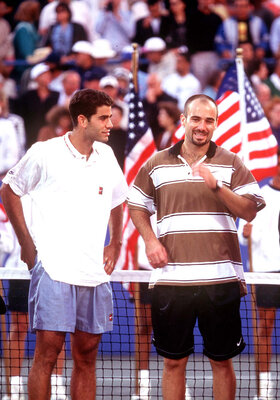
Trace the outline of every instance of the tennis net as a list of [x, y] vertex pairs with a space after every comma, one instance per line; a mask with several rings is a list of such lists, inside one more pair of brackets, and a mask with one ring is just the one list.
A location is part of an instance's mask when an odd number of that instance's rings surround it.
[[[114, 300], [114, 328], [112, 332], [104, 334], [100, 343], [97, 364], [97, 399], [162, 399], [161, 383], [163, 364], [162, 357], [157, 355], [151, 343], [150, 335], [151, 331], [149, 305], [143, 305], [139, 300], [139, 284], [149, 281], [150, 271], [115, 271], [112, 276], [112, 284]], [[274, 273], [245, 273], [249, 294], [242, 298], [241, 305], [242, 327], [246, 347], [241, 355], [234, 357], [233, 361], [237, 380], [236, 399], [253, 399], [257, 392], [258, 383], [256, 370], [260, 369], [257, 355], [258, 336], [256, 329], [258, 321], [255, 305], [255, 286], [261, 284], [266, 284], [280, 285], [280, 274]], [[10, 339], [12, 316], [9, 311], [1, 317], [1, 354], [0, 399], [9, 399], [11, 369], [15, 367], [21, 368], [22, 385], [23, 389], [21, 400], [27, 399], [27, 379], [33, 356], [36, 338], [34, 334], [28, 332], [26, 337], [18, 332], [19, 344], [15, 352], [11, 352], [12, 346]], [[190, 395], [187, 399], [212, 399], [212, 371], [208, 360], [203, 354], [203, 346], [197, 325], [195, 331], [195, 353], [189, 357], [186, 373], [186, 380]], [[279, 333], [280, 318], [276, 313], [276, 318], [272, 334], [272, 357], [270, 369], [275, 399], [280, 398], [280, 386], [278, 377], [280, 372]], [[70, 383], [72, 368], [72, 363], [70, 345], [70, 339], [67, 335], [62, 357], [62, 370], [56, 373], [63, 378], [56, 381], [58, 386], [63, 383], [68, 400], [70, 397]], [[28, 279], [28, 272], [10, 271], [5, 268], [0, 268], [0, 275], [2, 295], [7, 302], [10, 279]], [[145, 383], [149, 388], [147, 397], [139, 397], [139, 391], [144, 389], [138, 386], [139, 379], [141, 375], [140, 371], [147, 368], [149, 372], [146, 378]], [[126, 288], [128, 284], [133, 284], [134, 299]], [[63, 397], [53, 395], [52, 399], [62, 399]], [[20, 347], [23, 351], [21, 364]]]

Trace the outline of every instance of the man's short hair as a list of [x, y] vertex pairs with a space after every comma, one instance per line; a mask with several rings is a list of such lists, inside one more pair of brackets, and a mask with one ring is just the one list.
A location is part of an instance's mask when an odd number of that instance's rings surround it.
[[104, 92], [98, 90], [88, 89], [82, 89], [75, 92], [70, 101], [69, 108], [70, 114], [74, 127], [77, 126], [78, 116], [83, 115], [89, 120], [91, 116], [97, 113], [97, 108], [103, 106], [112, 106], [113, 102], [112, 98]]
[[204, 94], [197, 94], [188, 98], [186, 102], [185, 101], [184, 110], [184, 115], [187, 116], [189, 107], [192, 102], [196, 100], [200, 100], [204, 102], [210, 102], [214, 105], [216, 109], [217, 117], [218, 119], [218, 110], [216, 102], [209, 96], [208, 96]]

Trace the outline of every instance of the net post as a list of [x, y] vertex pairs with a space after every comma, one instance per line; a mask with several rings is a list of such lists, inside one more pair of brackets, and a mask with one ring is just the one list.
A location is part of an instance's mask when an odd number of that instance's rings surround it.
[[[9, 351], [8, 338], [6, 326], [6, 321], [5, 314], [0, 316], [1, 318], [1, 331], [3, 346], [4, 365], [5, 373], [6, 392], [9, 397], [11, 395], [10, 378], [10, 358]], [[5, 299], [3, 288], [2, 281], [0, 278], [0, 294], [4, 300], [4, 297]]]
[[[251, 286], [251, 301], [252, 323], [253, 336], [254, 348], [255, 369], [256, 381], [257, 396], [259, 396], [260, 392], [260, 382], [259, 359], [259, 344], [257, 316], [256, 303], [256, 291], [255, 286], [253, 283]], [[250, 272], [253, 272], [252, 248], [252, 242], [251, 235], [249, 235], [248, 240], [248, 252], [249, 268]]]

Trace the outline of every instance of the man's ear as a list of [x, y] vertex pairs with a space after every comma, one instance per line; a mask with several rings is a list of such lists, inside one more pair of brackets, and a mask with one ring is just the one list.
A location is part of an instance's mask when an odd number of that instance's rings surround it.
[[84, 115], [80, 114], [80, 116], [79, 114], [77, 118], [78, 124], [78, 125], [84, 128], [86, 128], [88, 123], [88, 120]]
[[185, 125], [186, 119], [185, 115], [182, 113], [180, 116], [180, 120], [182, 125]]

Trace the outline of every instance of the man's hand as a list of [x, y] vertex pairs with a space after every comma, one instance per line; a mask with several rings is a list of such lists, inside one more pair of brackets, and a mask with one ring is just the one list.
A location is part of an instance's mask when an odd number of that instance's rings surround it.
[[35, 262], [37, 254], [37, 251], [33, 241], [31, 238], [32, 237], [27, 237], [24, 241], [20, 243], [21, 247], [21, 260], [27, 264], [29, 270], [30, 270], [35, 266]]
[[146, 243], [146, 254], [149, 262], [153, 268], [161, 268], [165, 266], [168, 262], [168, 256], [165, 248], [156, 237], [154, 240], [151, 240]]
[[216, 179], [207, 167], [203, 164], [197, 164], [199, 165], [195, 165], [192, 169], [194, 177], [195, 176], [200, 176], [204, 179], [205, 183], [209, 189], [213, 189], [212, 190], [216, 188]]
[[248, 223], [246, 223], [243, 228], [243, 236], [246, 238], [250, 237], [252, 232], [252, 224]]
[[104, 253], [103, 258], [104, 268], [105, 272], [109, 275], [111, 275], [114, 269], [119, 256], [121, 246], [121, 242], [115, 243], [113, 242], [104, 248]]

